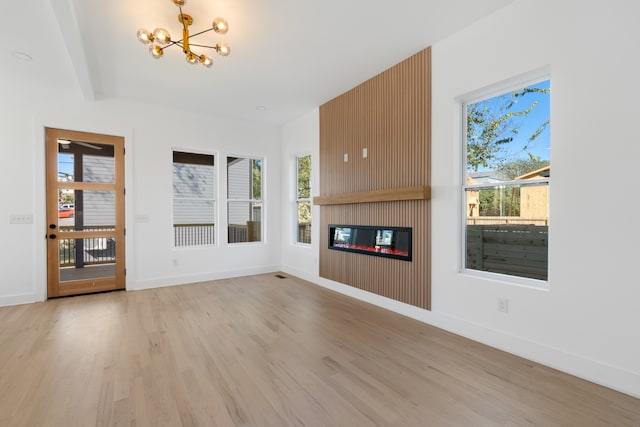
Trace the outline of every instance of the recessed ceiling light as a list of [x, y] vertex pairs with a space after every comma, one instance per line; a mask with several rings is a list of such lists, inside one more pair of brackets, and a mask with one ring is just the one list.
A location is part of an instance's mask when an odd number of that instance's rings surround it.
[[257, 106], [256, 109], [256, 110], [261, 111], [266, 111], [267, 109], [267, 107], [265, 106], [259, 105], [261, 106]]
[[20, 60], [25, 61], [30, 61], [33, 59], [29, 54], [22, 52], [18, 51], [14, 51], [12, 54], [13, 57]]

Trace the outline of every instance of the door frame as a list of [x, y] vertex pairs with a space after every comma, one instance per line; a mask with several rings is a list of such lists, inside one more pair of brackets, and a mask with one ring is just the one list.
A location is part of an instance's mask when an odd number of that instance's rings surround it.
[[[47, 238], [44, 250], [46, 265], [45, 271], [46, 297], [52, 297], [81, 294], [126, 288], [126, 234], [125, 199], [126, 168], [124, 156], [125, 144], [125, 137], [90, 132], [69, 130], [50, 127], [44, 127], [45, 140], [44, 149], [45, 162], [44, 166], [45, 182], [44, 206], [47, 235], [54, 233], [60, 235], [58, 228], [51, 230], [49, 224], [57, 224], [57, 191], [60, 186], [57, 179], [57, 155], [48, 155], [49, 147], [53, 145], [58, 146], [57, 139], [64, 139], [80, 141], [91, 143], [114, 145], [114, 156], [116, 183], [110, 184], [81, 182], [70, 184], [78, 189], [91, 190], [108, 189], [115, 192], [116, 199], [115, 224], [116, 230], [109, 232], [91, 232], [81, 231], [64, 233], [65, 238], [81, 238], [106, 237], [102, 234], [109, 234], [109, 237], [115, 237], [117, 244], [115, 250], [117, 268], [114, 276], [109, 279], [93, 279], [64, 282], [70, 286], [58, 287], [59, 280], [49, 280], [49, 275], [53, 272], [58, 273], [59, 261], [57, 256], [48, 256], [52, 247], [58, 253], [57, 245], [53, 243], [59, 240]], [[47, 202], [56, 199], [56, 204]]]

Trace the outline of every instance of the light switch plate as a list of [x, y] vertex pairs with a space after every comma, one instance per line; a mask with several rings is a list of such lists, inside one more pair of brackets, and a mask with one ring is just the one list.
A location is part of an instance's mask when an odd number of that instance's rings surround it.
[[32, 224], [33, 222], [33, 215], [31, 214], [10, 214], [9, 217], [9, 223], [12, 224]]
[[149, 221], [149, 216], [145, 214], [139, 214], [135, 216], [136, 223], [148, 223]]

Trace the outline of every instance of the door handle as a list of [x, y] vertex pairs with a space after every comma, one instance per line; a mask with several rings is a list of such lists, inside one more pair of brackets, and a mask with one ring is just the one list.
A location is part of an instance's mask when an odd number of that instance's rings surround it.
[[56, 237], [56, 234], [52, 234], [54, 233], [48, 235], [50, 236], [47, 236], [51, 239], [56, 239], [57, 235]]

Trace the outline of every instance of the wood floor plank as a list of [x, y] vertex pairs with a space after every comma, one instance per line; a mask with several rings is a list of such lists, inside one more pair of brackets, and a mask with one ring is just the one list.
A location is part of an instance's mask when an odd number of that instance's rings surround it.
[[0, 308], [0, 425], [9, 426], [335, 426], [640, 426], [640, 400], [614, 391], [315, 286], [293, 277], [280, 279], [270, 274], [134, 292], [118, 292], [57, 299], [44, 303]]

